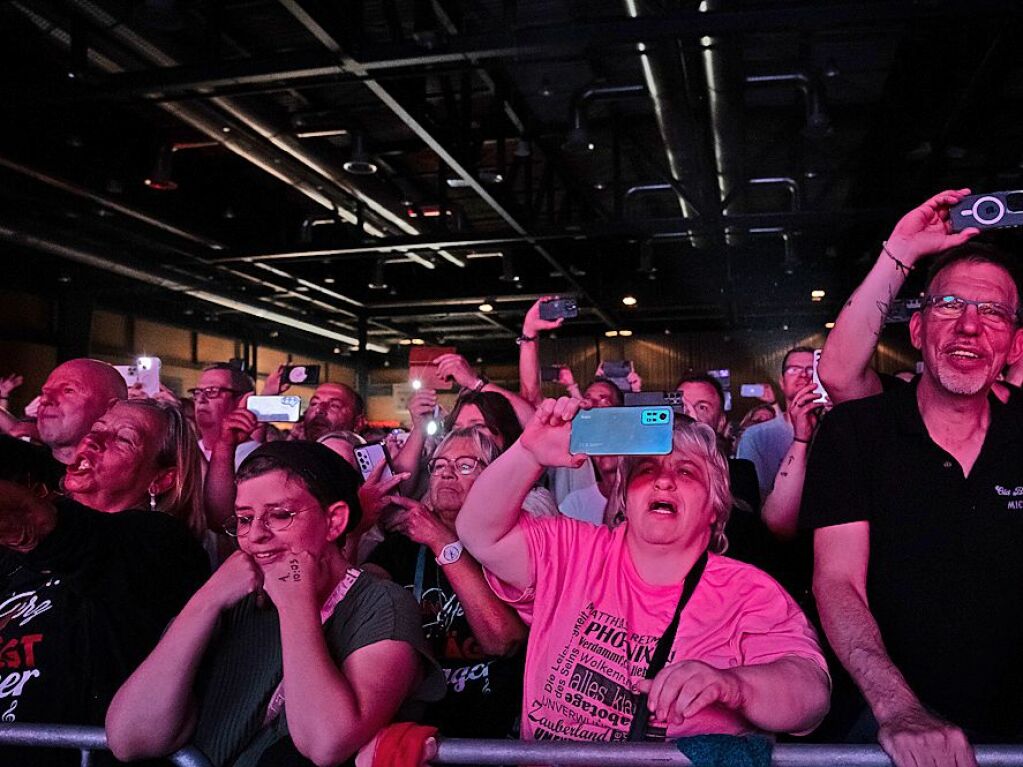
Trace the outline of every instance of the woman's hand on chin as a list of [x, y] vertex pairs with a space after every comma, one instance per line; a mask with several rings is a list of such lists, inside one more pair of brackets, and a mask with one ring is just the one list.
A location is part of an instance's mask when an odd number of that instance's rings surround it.
[[223, 563], [203, 586], [200, 593], [219, 610], [225, 610], [263, 587], [264, 579], [263, 571], [253, 558], [243, 551], [236, 551]]
[[320, 606], [317, 602], [317, 588], [325, 564], [322, 557], [317, 557], [305, 550], [286, 550], [275, 556], [263, 568], [263, 589], [280, 612], [291, 607], [312, 605], [318, 610]]

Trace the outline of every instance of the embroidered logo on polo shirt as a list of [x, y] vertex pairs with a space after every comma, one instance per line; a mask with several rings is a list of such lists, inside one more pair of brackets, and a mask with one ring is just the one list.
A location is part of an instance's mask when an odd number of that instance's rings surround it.
[[1007, 510], [1023, 510], [1023, 486], [1017, 486], [1011, 489], [996, 484], [995, 490], [998, 495], [1002, 497], [1009, 497], [1017, 499], [1007, 502]]

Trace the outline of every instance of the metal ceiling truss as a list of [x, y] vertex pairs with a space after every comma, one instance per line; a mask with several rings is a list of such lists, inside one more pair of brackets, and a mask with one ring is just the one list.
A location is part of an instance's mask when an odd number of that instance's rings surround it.
[[318, 18], [319, 13], [308, 10], [312, 3], [295, 0], [280, 0], [281, 4], [323, 45], [343, 62], [346, 67], [362, 76], [362, 83], [409, 128], [470, 188], [544, 259], [548, 262], [583, 299], [596, 308], [598, 315], [609, 327], [616, 327], [617, 323], [612, 317], [560, 263], [541, 243], [533, 239], [525, 228], [481, 183], [478, 178], [448, 151], [446, 147], [379, 82], [369, 77], [369, 71], [362, 68], [361, 64], [343, 52], [339, 43]]

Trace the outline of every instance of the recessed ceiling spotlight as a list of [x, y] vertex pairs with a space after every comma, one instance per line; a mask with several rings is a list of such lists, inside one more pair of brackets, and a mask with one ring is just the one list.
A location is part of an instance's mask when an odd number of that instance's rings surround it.
[[418, 346], [425, 345], [425, 341], [423, 339], [419, 338], [412, 338], [411, 341], [412, 345], [416, 345]]
[[633, 335], [633, 331], [625, 329], [618, 331], [618, 335], [621, 337], [630, 337]]
[[634, 296], [630, 295], [625, 295], [621, 300], [623, 305], [631, 307], [631, 306], [635, 306], [638, 302]]
[[478, 306], [479, 311], [485, 313], [489, 313], [494, 310], [494, 306], [490, 302], [486, 300]]
[[835, 322], [826, 322], [824, 327], [827, 329], [833, 329], [835, 326]]
[[819, 302], [826, 296], [826, 292], [821, 289], [816, 289], [811, 291], [811, 300], [815, 302]]
[[412, 339], [408, 338], [403, 338], [398, 341], [399, 345], [403, 346], [407, 346], [412, 345]]
[[341, 349], [338, 345], [333, 348], [333, 353], [336, 354], [341, 354]]
[[617, 330], [608, 330], [606, 331], [605, 332], [605, 336], [611, 338], [616, 337], [620, 334]]
[[325, 277], [323, 281], [326, 284], [334, 284], [336, 280], [332, 277]]

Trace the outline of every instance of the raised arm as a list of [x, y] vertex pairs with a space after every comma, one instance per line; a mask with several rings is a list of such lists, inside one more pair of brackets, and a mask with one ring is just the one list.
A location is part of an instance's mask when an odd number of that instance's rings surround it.
[[106, 729], [109, 747], [117, 758], [124, 761], [163, 756], [172, 753], [187, 744], [194, 731], [197, 713], [193, 692], [196, 674], [222, 611], [260, 587], [263, 581], [262, 572], [251, 558], [242, 552], [235, 552], [191, 599], [171, 624], [154, 650], [122, 686], [114, 697], [106, 716]]
[[215, 531], [221, 531], [225, 522], [234, 513], [235, 489], [235, 462], [237, 446], [248, 439], [258, 425], [255, 415], [246, 409], [247, 396], [241, 400], [241, 405], [224, 419], [218, 440], [211, 448], [211, 456], [203, 492], [204, 506], [208, 527]]
[[436, 359], [437, 368], [440, 376], [449, 378], [463, 388], [478, 391], [496, 392], [508, 400], [515, 412], [517, 418], [523, 426], [532, 418], [535, 408], [522, 397], [481, 377], [469, 364], [465, 358], [456, 354], [445, 354]]
[[394, 472], [409, 475], [401, 483], [401, 492], [407, 494], [413, 492], [417, 485], [422, 462], [423, 452], [427, 437], [426, 425], [437, 411], [437, 396], [435, 390], [424, 389], [416, 392], [410, 399], [408, 406], [411, 419], [411, 429], [404, 444], [392, 461]]
[[821, 405], [814, 404], [816, 384], [812, 382], [795, 394], [790, 412], [794, 433], [794, 439], [782, 461], [776, 476], [773, 488], [765, 500], [761, 512], [762, 519], [774, 536], [781, 540], [791, 540], [798, 532], [799, 513], [810, 444], [817, 422]]
[[535, 407], [543, 400], [539, 353], [540, 331], [559, 328], [564, 320], [560, 319], [553, 321], [542, 320], [539, 315], [539, 307], [544, 302], [557, 297], [555, 296], [545, 296], [534, 303], [527, 312], [523, 322], [522, 335], [519, 344], [519, 378], [520, 382], [519, 393], [523, 399]]
[[568, 452], [571, 422], [582, 404], [576, 399], [562, 398], [558, 400], [544, 400], [518, 441], [487, 467], [474, 483], [456, 520], [456, 528], [459, 538], [474, 557], [489, 571], [508, 584], [523, 590], [532, 585], [528, 547], [523, 533], [518, 524], [524, 498], [547, 466], [579, 466], [587, 460], [585, 456], [573, 456]]
[[969, 189], [944, 191], [907, 213], [896, 225], [882, 249], [873, 267], [842, 309], [824, 345], [818, 370], [821, 381], [835, 404], [881, 393], [881, 385], [876, 373], [870, 366], [885, 319], [910, 270], [924, 257], [964, 243], [980, 231], [971, 227], [953, 235], [949, 222], [949, 209], [970, 193]]
[[314, 586], [316, 569], [323, 564], [306, 551], [299, 551], [266, 570], [265, 589], [279, 612], [283, 666], [283, 683], [289, 732], [298, 751], [318, 765], [332, 765], [346, 761], [392, 718], [421, 678], [420, 660], [410, 644], [396, 640], [378, 641], [355, 650], [338, 667], [329, 652], [322, 628]]
[[887, 653], [876, 621], [871, 613], [866, 596], [866, 581], [869, 556], [869, 522], [861, 521], [817, 529], [814, 538], [814, 569], [813, 588], [823, 627], [834, 651], [862, 692], [880, 726], [878, 738], [881, 745], [898, 767], [911, 767], [924, 764], [956, 764], [962, 767], [972, 767], [976, 764], [972, 749], [961, 729], [931, 714], [925, 709]]

